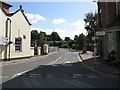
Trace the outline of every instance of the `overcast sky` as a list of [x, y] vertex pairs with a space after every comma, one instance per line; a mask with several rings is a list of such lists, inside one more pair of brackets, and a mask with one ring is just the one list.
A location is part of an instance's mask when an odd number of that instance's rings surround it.
[[27, 17], [31, 23], [32, 24], [31, 29], [31, 30], [36, 29], [34, 30], [38, 30], [38, 32], [43, 31], [47, 33], [47, 34], [51, 34], [54, 31], [58, 32], [58, 33], [63, 40], [65, 36], [66, 37], [71, 37], [69, 38], [73, 39], [75, 35], [78, 35], [82, 33], [87, 34], [86, 30], [84, 28], [85, 23], [84, 23], [83, 19], [85, 18], [85, 14], [89, 12], [95, 12], [96, 9], [97, 11], [97, 4], [94, 2], [9, 2], [14, 6], [11, 8], [11, 12], [13, 12], [19, 9], [19, 5], [22, 5], [25, 13]]

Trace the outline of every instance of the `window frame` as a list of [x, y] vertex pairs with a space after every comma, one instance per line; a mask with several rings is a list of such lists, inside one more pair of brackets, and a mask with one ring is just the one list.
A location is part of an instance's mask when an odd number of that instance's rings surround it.
[[20, 36], [19, 38], [15, 38], [15, 51], [18, 52], [22, 52], [22, 38]]

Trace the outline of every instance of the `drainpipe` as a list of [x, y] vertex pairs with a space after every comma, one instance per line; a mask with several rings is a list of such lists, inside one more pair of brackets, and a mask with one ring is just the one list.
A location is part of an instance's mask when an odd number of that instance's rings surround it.
[[[8, 44], [9, 46], [8, 58], [10, 61], [10, 44], [12, 43], [11, 40], [11, 20], [8, 18], [7, 17], [6, 24], [6, 32], [5, 37], [8, 38], [8, 29], [9, 31], [9, 41], [7, 45], [6, 46], [5, 56], [5, 60], [7, 60], [7, 48]], [[8, 21], [10, 21], [10, 26], [8, 28], [9, 23], [8, 25]]]
[[12, 42], [11, 41], [11, 22], [12, 22], [8, 17], [9, 22], [10, 20], [9, 31], [9, 40], [8, 45], [9, 43], [9, 49], [8, 60], [10, 60], [10, 44], [14, 43]]
[[[6, 29], [5, 38], [8, 38], [8, 19], [7, 17], [6, 24]], [[6, 62], [7, 58], [7, 47], [8, 45], [5, 46], [5, 48], [4, 59]]]

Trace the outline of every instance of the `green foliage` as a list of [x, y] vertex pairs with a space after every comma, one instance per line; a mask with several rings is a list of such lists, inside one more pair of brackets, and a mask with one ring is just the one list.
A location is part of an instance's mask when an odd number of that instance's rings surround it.
[[70, 41], [71, 40], [70, 37], [65, 37], [64, 41], [65, 40], [66, 41]]
[[61, 39], [57, 32], [52, 32], [51, 37], [51, 41], [60, 41]]
[[[33, 30], [32, 32], [31, 30], [31, 46], [35, 47], [34, 46], [36, 42], [37, 46], [39, 46], [43, 47], [44, 44], [47, 44], [56, 46], [60, 46], [61, 44], [61, 39], [57, 32], [52, 32], [52, 34], [51, 35], [47, 35], [44, 31], [43, 33], [41, 30], [39, 34], [37, 30]], [[49, 41], [55, 42], [53, 44], [49, 44]]]
[[94, 31], [98, 31], [99, 29], [98, 19], [98, 15], [99, 14], [95, 13], [90, 12], [90, 13], [85, 14], [85, 19], [84, 20], [86, 24], [85, 29], [87, 30], [89, 38], [93, 37], [94, 35]]
[[31, 46], [34, 46], [34, 42], [37, 41], [38, 41], [38, 36], [39, 34], [37, 30], [33, 30], [32, 32], [31, 30]]
[[42, 46], [41, 47], [45, 44], [49, 42], [47, 42], [47, 37], [46, 33], [41, 31], [38, 36], [38, 46]]
[[83, 33], [78, 36], [76, 35], [75, 34], [74, 41], [76, 45], [77, 50], [78, 49], [82, 49], [83, 45], [84, 47], [86, 37]]

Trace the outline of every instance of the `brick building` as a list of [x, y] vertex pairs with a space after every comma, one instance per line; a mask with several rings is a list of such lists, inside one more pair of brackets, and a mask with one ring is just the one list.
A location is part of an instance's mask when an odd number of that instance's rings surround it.
[[103, 39], [102, 42], [103, 40], [102, 44], [102, 48], [101, 48], [103, 53], [103, 57], [106, 58], [108, 57], [108, 55], [111, 51], [115, 51], [117, 54], [118, 59], [120, 60], [120, 2], [98, 2], [98, 8], [99, 20], [100, 30], [105, 31], [106, 34], [104, 35], [102, 39]]

